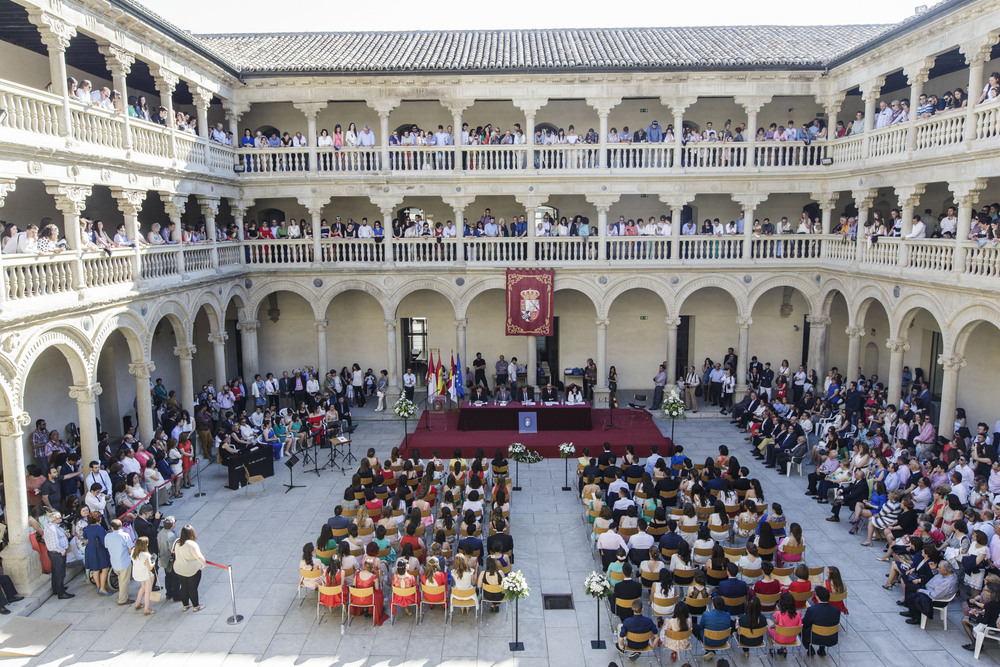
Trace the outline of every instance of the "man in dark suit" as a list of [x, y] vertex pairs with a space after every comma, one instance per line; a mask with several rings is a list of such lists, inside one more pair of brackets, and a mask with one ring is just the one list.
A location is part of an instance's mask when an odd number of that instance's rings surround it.
[[598, 459], [599, 466], [607, 467], [615, 465], [616, 461], [616, 456], [611, 451], [611, 443], [605, 442], [603, 446], [603, 450]]
[[523, 403], [524, 402], [529, 402], [534, 401], [534, 388], [529, 385], [524, 385], [518, 389], [518, 400]]
[[558, 390], [549, 382], [542, 390], [541, 395], [541, 402], [553, 402], [558, 401]]
[[677, 525], [675, 519], [667, 519], [667, 531], [660, 538], [658, 546], [662, 550], [677, 551], [679, 543], [684, 539], [675, 533]]
[[[787, 464], [790, 460], [794, 463], [802, 461], [808, 453], [808, 446], [805, 434], [798, 436], [794, 445], [790, 448], [783, 447], [778, 453], [776, 458], [777, 472], [779, 475], [783, 475], [787, 469]], [[787, 439], [792, 441], [792, 438]]]
[[855, 478], [847, 487], [843, 489], [842, 495], [834, 501], [831, 507], [832, 511], [832, 515], [825, 520], [832, 522], [840, 522], [839, 514], [842, 506], [855, 507], [857, 503], [867, 499], [869, 495], [868, 488], [868, 483], [863, 470], [859, 468], [855, 472]]
[[478, 562], [481, 568], [483, 564], [483, 541], [474, 536], [470, 536], [461, 539], [458, 543], [458, 550], [467, 554], [472, 554], [478, 551], [479, 553]]
[[499, 403], [509, 403], [512, 399], [510, 391], [506, 385], [501, 385], [496, 389], [495, 394], [495, 400]]
[[293, 409], [293, 401], [293, 394], [295, 386], [294, 380], [290, 378], [288, 372], [284, 370], [282, 378], [278, 379], [278, 390], [280, 403], [283, 408]]
[[[641, 600], [643, 591], [641, 583], [632, 579], [633, 568], [630, 562], [626, 561], [622, 564], [622, 569], [625, 579], [614, 586], [613, 601], [615, 613], [622, 621], [632, 617], [633, 613], [632, 606], [632, 600]], [[618, 605], [619, 602], [624, 602], [625, 606]]]
[[664, 492], [668, 495], [672, 493], [676, 494], [679, 490], [680, 480], [676, 475], [669, 474], [670, 468], [668, 468], [668, 475], [657, 482], [654, 491], [659, 503], [666, 507], [673, 507], [678, 505], [677, 494], [670, 497], [664, 497]]
[[737, 605], [726, 605], [725, 608], [731, 616], [739, 616], [745, 612], [745, 599], [748, 594], [748, 588], [747, 583], [737, 577], [738, 573], [738, 568], [735, 563], [729, 562], [726, 567], [728, 578], [721, 581], [718, 585], [716, 591], [716, 596], [724, 598], [744, 598], [743, 602]]
[[469, 400], [474, 403], [477, 402], [485, 402], [488, 397], [487, 391], [480, 386], [476, 386], [471, 390]]
[[[154, 567], [158, 568], [159, 555], [158, 550], [158, 535], [162, 516], [159, 511], [154, 512], [150, 505], [144, 503], [139, 511], [139, 516], [134, 520], [133, 525], [137, 537], [146, 537], [148, 540], [148, 547], [149, 551], [157, 560], [154, 561]], [[154, 590], [159, 590], [159, 587], [154, 579]], [[156, 577], [156, 570], [154, 570], [154, 577]]]
[[[341, 505], [338, 504], [335, 508], [335, 515], [328, 519], [328, 524], [334, 531], [341, 530], [345, 530], [351, 525], [351, 521], [346, 517], [342, 516], [343, 509]], [[334, 538], [338, 545], [348, 535], [345, 531], [342, 535], [338, 536], [335, 534]]]
[[805, 612], [803, 617], [801, 638], [803, 645], [809, 656], [815, 655], [816, 651], [812, 645], [819, 646], [818, 653], [821, 657], [826, 655], [826, 648], [838, 645], [838, 632], [828, 636], [813, 635], [813, 626], [830, 627], [838, 625], [841, 613], [839, 609], [829, 603], [830, 592], [825, 586], [816, 586], [815, 593], [818, 603], [809, 607]]

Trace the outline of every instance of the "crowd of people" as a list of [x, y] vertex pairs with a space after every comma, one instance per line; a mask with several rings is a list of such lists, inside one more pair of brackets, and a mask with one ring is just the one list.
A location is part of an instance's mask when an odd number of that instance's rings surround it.
[[321, 526], [318, 539], [303, 546], [298, 587], [317, 591], [317, 605], [349, 611], [351, 615], [370, 617], [376, 626], [400, 612], [412, 615], [411, 607], [440, 606], [445, 609], [461, 608], [463, 614], [488, 604], [491, 612], [498, 612], [505, 596], [500, 586], [514, 559], [514, 543], [509, 534], [511, 488], [507, 461], [501, 449], [489, 460], [481, 448], [467, 461], [457, 449], [450, 460], [442, 459], [437, 449], [426, 462], [415, 449], [405, 458], [394, 447], [388, 460], [381, 462], [370, 448], [329, 520]]

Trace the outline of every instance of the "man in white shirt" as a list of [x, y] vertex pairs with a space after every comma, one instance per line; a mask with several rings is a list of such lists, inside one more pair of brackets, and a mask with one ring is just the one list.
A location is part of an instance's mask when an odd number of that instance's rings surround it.
[[111, 90], [107, 87], [102, 87], [100, 91], [97, 94], [96, 105], [102, 109], [108, 111], [115, 111], [114, 105], [111, 99]]
[[405, 397], [412, 402], [414, 394], [416, 381], [416, 377], [413, 373], [411, 368], [408, 367], [403, 376], [403, 385]]
[[512, 393], [516, 391], [518, 374], [517, 357], [512, 357], [507, 369], [509, 386]]
[[134, 450], [133, 452], [129, 446], [126, 451], [126, 456], [120, 462], [123, 472], [127, 476], [131, 473], [141, 474], [141, 466], [138, 460], [134, 456]]
[[690, 220], [682, 226], [681, 233], [683, 235], [697, 235], [697, 228], [693, 221]]
[[634, 551], [639, 554], [648, 554], [650, 549], [654, 543], [654, 538], [646, 532], [648, 525], [644, 518], [639, 518], [638, 523], [639, 531], [630, 538], [627, 545], [630, 551]]
[[363, 239], [370, 239], [374, 237], [373, 229], [370, 226], [366, 217], [362, 218], [361, 225], [358, 230], [358, 238]]
[[[227, 136], [222, 123], [217, 123], [211, 134], [211, 139], [216, 142], [224, 144], [227, 142]], [[302, 135], [297, 132], [297, 137]]]
[[84, 501], [89, 510], [103, 516], [106, 508], [107, 502], [106, 498], [99, 483], [93, 483], [90, 487]]
[[882, 100], [879, 104], [880, 108], [876, 115], [874, 126], [874, 129], [878, 129], [889, 126], [892, 118], [892, 110], [886, 101]]
[[942, 234], [947, 233], [951, 233], [953, 237], [957, 230], [957, 219], [955, 207], [948, 207], [948, 215], [940, 220], [940, 230]]
[[446, 223], [442, 233], [442, 238], [456, 238], [456, 228], [452, 220], [448, 220]]
[[38, 228], [35, 224], [28, 224], [24, 232], [19, 232], [8, 239], [2, 250], [2, 254], [38, 254], [37, 244]]
[[905, 238], [910, 239], [922, 239], [926, 238], [926, 227], [919, 215], [914, 215], [913, 218], [911, 233], [906, 235]]
[[[301, 133], [298, 130], [292, 138], [292, 147], [305, 147], [308, 145], [307, 140]], [[221, 124], [218, 125], [221, 127]]]

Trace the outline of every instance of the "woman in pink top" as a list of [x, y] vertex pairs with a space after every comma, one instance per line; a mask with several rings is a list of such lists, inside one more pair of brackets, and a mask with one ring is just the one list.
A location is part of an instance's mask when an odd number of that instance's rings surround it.
[[[771, 655], [775, 655], [774, 645], [789, 645], [795, 643], [795, 636], [786, 636], [777, 634], [775, 626], [790, 628], [801, 627], [802, 623], [802, 614], [796, 610], [795, 600], [791, 594], [786, 592], [779, 597], [778, 608], [773, 617], [773, 621], [769, 622], [768, 635], [768, 642]], [[778, 648], [778, 655], [785, 657], [787, 653], [785, 648]]]

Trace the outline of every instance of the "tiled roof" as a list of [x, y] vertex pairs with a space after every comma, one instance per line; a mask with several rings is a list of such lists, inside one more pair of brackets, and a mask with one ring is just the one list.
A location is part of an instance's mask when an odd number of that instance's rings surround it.
[[276, 72], [382, 73], [425, 72], [471, 72], [601, 70], [776, 69], [818, 69], [838, 57], [889, 31], [892, 25], [845, 25], [841, 26], [776, 26], [454, 31], [371, 32], [194, 35], [194, 39], [242, 72], [250, 74]]

